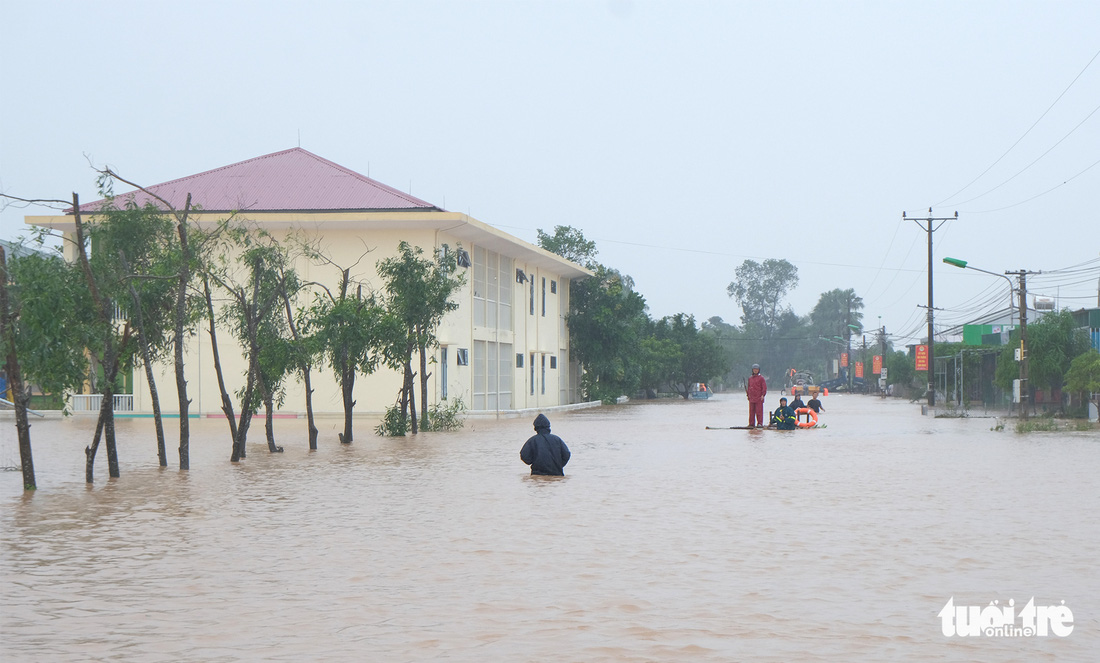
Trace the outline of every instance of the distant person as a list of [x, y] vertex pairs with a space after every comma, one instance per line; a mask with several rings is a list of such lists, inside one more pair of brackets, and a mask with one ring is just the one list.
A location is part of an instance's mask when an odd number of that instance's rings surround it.
[[[799, 393], [796, 390], [793, 394], [793, 400], [790, 401], [789, 405], [792, 410], [795, 411], [797, 421], [801, 421], [801, 415], [799, 415], [798, 410], [806, 408], [806, 404], [802, 401]], [[808, 421], [808, 414], [807, 419]]]
[[814, 394], [810, 401], [806, 405], [816, 413], [821, 413], [824, 409], [820, 400], [818, 399], [816, 394]]
[[565, 443], [556, 435], [552, 434], [549, 420], [545, 415], [540, 413], [535, 419], [533, 424], [536, 434], [528, 439], [522, 448], [520, 453], [521, 459], [524, 463], [531, 466], [531, 475], [564, 476], [563, 469], [570, 459], [571, 454]]
[[771, 418], [773, 422], [778, 430], [792, 430], [796, 428], [797, 421], [794, 409], [789, 406], [786, 398], [781, 398], [779, 407], [774, 412]]
[[763, 406], [767, 390], [765, 378], [760, 373], [760, 368], [759, 364], [753, 364], [752, 369], [752, 375], [748, 380], [746, 390], [749, 403], [749, 427], [764, 427], [763, 416]]

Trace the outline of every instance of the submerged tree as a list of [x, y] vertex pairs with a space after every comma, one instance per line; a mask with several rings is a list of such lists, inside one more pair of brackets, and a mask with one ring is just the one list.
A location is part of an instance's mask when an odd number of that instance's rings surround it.
[[[178, 451], [181, 470], [189, 469], [189, 404], [184, 367], [185, 330], [190, 327], [197, 318], [196, 311], [202, 307], [197, 298], [189, 296], [192, 277], [196, 270], [195, 261], [202, 252], [202, 241], [195, 248], [192, 235], [200, 235], [190, 224], [189, 215], [192, 210], [192, 198], [189, 192], [182, 211], [157, 194], [122, 177], [109, 168], [98, 169], [101, 187], [109, 192], [112, 180], [117, 180], [134, 187], [157, 201], [175, 220], [175, 230], [178, 241], [174, 251], [169, 250], [167, 264], [175, 264], [174, 308], [172, 318], [172, 337], [173, 361], [179, 411], [179, 444]], [[166, 461], [162, 455], [162, 465]]]
[[148, 385], [153, 412], [159, 462], [162, 467], [168, 466], [158, 390], [153, 370], [155, 362], [166, 352], [170, 342], [169, 332], [175, 307], [173, 262], [170, 257], [171, 223], [151, 204], [139, 208], [131, 201], [122, 208], [116, 207], [111, 197], [96, 213], [98, 222], [91, 227], [90, 234], [96, 250], [92, 260], [102, 264], [109, 277], [104, 278], [104, 283], [113, 283], [117, 279], [112, 295], [118, 311], [123, 312], [135, 331]]
[[372, 295], [364, 296], [361, 284], [352, 284], [351, 267], [341, 269], [339, 285], [335, 293], [322, 285], [323, 294], [318, 296], [308, 315], [309, 324], [306, 332], [315, 336], [340, 384], [344, 413], [344, 430], [338, 437], [343, 444], [350, 444], [353, 440], [354, 383], [359, 373], [370, 374], [377, 368], [383, 357], [384, 349], [395, 333], [396, 324]]
[[620, 396], [634, 393], [641, 387], [642, 365], [637, 356], [637, 349], [646, 332], [648, 321], [645, 299], [633, 289], [632, 280], [616, 271], [600, 265], [592, 278], [575, 280], [571, 284], [570, 307], [568, 317], [571, 355], [585, 367], [580, 386], [587, 398], [613, 402]]
[[666, 383], [685, 399], [690, 398], [691, 388], [694, 383], [705, 383], [726, 373], [729, 368], [728, 358], [713, 335], [700, 333], [692, 316], [681, 313], [663, 318], [654, 325], [654, 335], [657, 339], [670, 341], [678, 348], [677, 356], [679, 361], [671, 364], [669, 373], [665, 377]]
[[633, 279], [619, 271], [597, 263], [595, 243], [587, 240], [581, 231], [570, 226], [556, 226], [553, 236], [539, 230], [539, 247], [583, 265], [594, 273], [593, 277], [571, 280], [568, 319], [571, 357], [584, 367], [580, 388], [586, 398], [612, 402], [624, 394], [633, 394], [642, 386], [644, 369], [654, 367], [651, 360], [660, 362], [659, 354], [665, 349], [659, 346], [650, 346], [643, 357], [638, 354], [650, 323], [644, 297], [635, 291]]
[[1094, 403], [1100, 409], [1100, 353], [1095, 350], [1090, 350], [1073, 358], [1065, 378], [1065, 387], [1071, 391], [1081, 394], [1085, 401]]
[[[427, 420], [428, 356], [437, 344], [436, 331], [445, 313], [458, 309], [458, 303], [452, 300], [452, 295], [464, 282], [463, 274], [456, 272], [456, 255], [445, 250], [435, 250], [434, 259], [425, 259], [423, 249], [401, 241], [398, 247], [398, 255], [378, 262], [378, 272], [386, 284], [385, 299], [386, 310], [402, 328], [389, 347], [388, 357], [391, 365], [402, 370], [403, 378], [399, 399], [400, 405], [399, 430], [405, 430], [406, 422], [410, 421], [413, 435], [419, 431], [415, 404], [414, 377], [419, 374], [421, 411], [420, 420], [426, 429], [431, 426]], [[419, 352], [419, 372], [413, 372], [413, 354]]]
[[[11, 255], [0, 244], [0, 358], [12, 393], [24, 488], [32, 491], [36, 486], [29, 424], [30, 396], [29, 384], [34, 383], [48, 393], [60, 394], [79, 387], [86, 376], [85, 321], [92, 317], [83, 276], [58, 255], [50, 255], [40, 250], [18, 249]], [[39, 236], [38, 247], [42, 246]]]
[[[270, 235], [262, 231], [237, 227], [228, 231], [229, 251], [236, 255], [231, 258], [223, 254], [221, 268], [209, 275], [229, 294], [230, 302], [222, 319], [230, 324], [245, 354], [247, 365], [244, 385], [238, 393], [241, 410], [240, 419], [236, 427], [231, 461], [235, 463], [246, 456], [246, 441], [252, 417], [270, 386], [265, 384], [264, 365], [264, 348], [276, 332], [272, 331], [281, 319], [282, 297], [286, 280], [294, 274], [287, 267], [289, 260], [285, 251]], [[269, 452], [282, 451], [269, 436]], [[266, 380], [273, 381], [275, 376], [269, 373]], [[223, 390], [223, 402], [227, 399]]]

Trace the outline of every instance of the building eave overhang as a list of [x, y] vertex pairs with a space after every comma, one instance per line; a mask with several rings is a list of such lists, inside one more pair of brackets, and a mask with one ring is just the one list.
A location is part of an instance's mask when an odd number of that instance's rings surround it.
[[[593, 272], [564, 258], [461, 213], [432, 210], [368, 210], [352, 211], [344, 210], [264, 211], [221, 211], [203, 210], [189, 215], [188, 220], [200, 227], [210, 227], [230, 216], [269, 230], [297, 229], [309, 232], [323, 232], [327, 230], [358, 230], [366, 232], [386, 230], [435, 231], [443, 235], [453, 237], [461, 243], [479, 246], [511, 257], [530, 266], [548, 270], [568, 279], [590, 277]], [[24, 221], [29, 225], [49, 228], [66, 233], [75, 232], [75, 220], [72, 214], [52, 216], [27, 216]], [[95, 213], [83, 213], [82, 222], [95, 223]]]

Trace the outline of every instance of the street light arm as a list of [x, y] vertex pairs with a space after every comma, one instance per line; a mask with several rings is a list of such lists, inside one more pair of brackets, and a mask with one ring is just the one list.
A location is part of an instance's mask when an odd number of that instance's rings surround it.
[[942, 259], [944, 263], [961, 268], [969, 269], [1004, 278], [1009, 282], [1011, 289], [1015, 290], [1012, 280], [1007, 275], [989, 271], [969, 265], [967, 261], [946, 257]]

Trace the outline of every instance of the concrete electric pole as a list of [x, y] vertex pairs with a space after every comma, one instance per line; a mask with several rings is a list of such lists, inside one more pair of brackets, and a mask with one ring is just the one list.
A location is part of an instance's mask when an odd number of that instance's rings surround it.
[[[957, 219], [958, 214], [957, 210], [952, 217], [933, 217], [931, 206], [928, 210], [928, 217], [911, 219], [927, 232], [927, 248], [928, 270], [927, 276], [928, 286], [927, 320], [928, 344], [928, 405], [933, 408], [935, 404], [934, 331], [933, 327], [934, 317], [933, 294], [933, 233], [948, 220]], [[903, 211], [903, 219], [909, 218]]]

